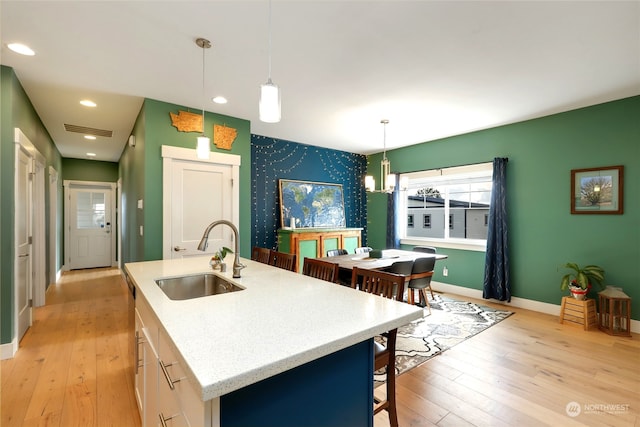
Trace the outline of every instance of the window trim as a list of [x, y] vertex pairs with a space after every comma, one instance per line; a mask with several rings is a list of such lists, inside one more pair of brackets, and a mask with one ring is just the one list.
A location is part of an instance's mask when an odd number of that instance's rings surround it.
[[439, 239], [433, 238], [425, 239], [421, 239], [414, 237], [409, 238], [401, 238], [399, 242], [403, 245], [420, 246], [418, 245], [432, 246], [440, 248], [466, 250], [471, 251], [486, 252], [486, 241], [477, 239]]
[[[399, 217], [399, 226], [401, 231], [400, 240], [400, 244], [413, 245], [430, 245], [438, 247], [456, 249], [486, 252], [486, 239], [465, 239], [446, 237], [448, 238], [422, 238], [415, 236], [406, 236], [407, 226], [408, 203], [406, 197], [399, 197], [398, 212], [402, 213]], [[402, 173], [399, 178], [406, 177], [428, 176], [435, 177], [461, 174], [465, 169], [472, 173], [479, 171], [490, 171], [492, 176], [493, 170], [493, 161], [473, 164], [420, 171]], [[445, 205], [445, 215], [449, 214], [448, 209], [448, 205]]]

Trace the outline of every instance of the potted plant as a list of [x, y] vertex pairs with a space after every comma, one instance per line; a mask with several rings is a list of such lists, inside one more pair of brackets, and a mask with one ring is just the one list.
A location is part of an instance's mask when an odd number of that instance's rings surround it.
[[580, 300], [584, 300], [592, 285], [592, 283], [597, 283], [602, 289], [602, 283], [604, 280], [604, 268], [594, 265], [588, 265], [584, 267], [580, 267], [575, 263], [568, 262], [564, 267], [573, 270], [573, 272], [567, 274], [562, 277], [561, 288], [563, 290], [569, 289], [573, 298]]
[[219, 250], [215, 252], [211, 259], [210, 264], [213, 269], [220, 269], [223, 271], [227, 270], [223, 266], [224, 264], [226, 268], [224, 261], [225, 258], [229, 253], [234, 254], [233, 250], [227, 247], [223, 247], [219, 249]]

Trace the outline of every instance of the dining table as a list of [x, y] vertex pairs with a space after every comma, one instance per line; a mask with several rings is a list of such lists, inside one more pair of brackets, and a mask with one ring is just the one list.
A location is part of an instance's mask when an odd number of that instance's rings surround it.
[[446, 259], [448, 255], [435, 253], [437, 254], [397, 249], [383, 249], [380, 257], [371, 257], [371, 252], [362, 254], [351, 254], [323, 257], [322, 259], [326, 261], [337, 263], [341, 270], [347, 270], [350, 272], [355, 267], [371, 269], [384, 269], [390, 267], [393, 263], [401, 261], [414, 261], [418, 258], [423, 258], [434, 257], [438, 260]]
[[446, 254], [420, 252], [407, 250], [395, 249], [383, 249], [379, 257], [371, 257], [371, 252], [362, 254], [349, 254], [325, 257], [322, 257], [322, 260], [339, 264], [339, 277], [338, 282], [345, 285], [350, 285], [351, 281], [352, 271], [354, 267], [370, 269], [383, 270], [391, 266], [393, 263], [401, 261], [414, 261], [418, 258], [426, 258], [433, 257], [437, 260], [447, 259]]

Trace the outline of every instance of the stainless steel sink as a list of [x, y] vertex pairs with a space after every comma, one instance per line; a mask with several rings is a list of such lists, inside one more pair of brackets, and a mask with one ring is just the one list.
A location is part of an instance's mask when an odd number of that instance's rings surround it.
[[232, 283], [214, 274], [202, 274], [160, 279], [156, 280], [157, 284], [164, 293], [172, 300], [183, 300], [244, 290], [245, 289]]

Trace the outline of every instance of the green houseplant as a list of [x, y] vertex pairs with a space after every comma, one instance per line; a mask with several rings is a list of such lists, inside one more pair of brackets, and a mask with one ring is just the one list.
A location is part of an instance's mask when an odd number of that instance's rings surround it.
[[573, 271], [562, 276], [561, 285], [561, 290], [565, 290], [568, 288], [575, 299], [584, 299], [592, 285], [592, 283], [597, 283], [602, 289], [602, 283], [604, 280], [604, 270], [602, 267], [594, 265], [587, 265], [583, 267], [578, 266], [578, 264], [569, 262], [564, 267]]

